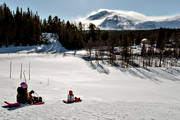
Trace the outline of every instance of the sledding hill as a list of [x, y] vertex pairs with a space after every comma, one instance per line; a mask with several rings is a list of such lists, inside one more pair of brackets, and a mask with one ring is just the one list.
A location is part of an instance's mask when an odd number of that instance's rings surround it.
[[[36, 106], [28, 106], [12, 110], [8, 110], [0, 107], [0, 119], [22, 120], [26, 119], [27, 120], [58, 120], [62, 119], [66, 120], [79, 119], [84, 120], [95, 119], [100, 119], [104, 120], [108, 119], [127, 120], [166, 120], [180, 120], [180, 68], [150, 68], [146, 69], [140, 68], [116, 68], [100, 63], [100, 65], [86, 61], [79, 57], [85, 52], [78, 50], [75, 57], [72, 52], [66, 52], [66, 54], [30, 54], [0, 54], [0, 106], [4, 105], [3, 101], [7, 101], [12, 102], [16, 101], [16, 90], [19, 85], [24, 79], [20, 81], [20, 64], [23, 63], [23, 71], [25, 71], [27, 81], [29, 86], [29, 90], [33, 89], [35, 91], [44, 99], [45, 103], [44, 105]], [[65, 104], [61, 101], [66, 98], [68, 92], [71, 88], [74, 92], [75, 96], [79, 96], [84, 100], [80, 103], [72, 104]], [[9, 78], [9, 69], [10, 61], [12, 61], [12, 79]], [[31, 66], [30, 81], [29, 78], [29, 62]]]

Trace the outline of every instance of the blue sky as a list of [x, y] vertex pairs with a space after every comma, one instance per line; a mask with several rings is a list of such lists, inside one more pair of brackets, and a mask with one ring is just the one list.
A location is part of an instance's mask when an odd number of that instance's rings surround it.
[[70, 20], [74, 19], [78, 17], [82, 17], [86, 16], [89, 12], [95, 11], [102, 8], [108, 9], [119, 10], [129, 10], [138, 12], [146, 15], [153, 16], [158, 16], [171, 15], [180, 14], [180, 0], [0, 0], [0, 4], [5, 3], [11, 8], [9, 9], [15, 10], [17, 6], [22, 7], [24, 11], [25, 10], [26, 10], [28, 6], [34, 12], [38, 11], [38, 13], [41, 17], [42, 18], [46, 18], [50, 15], [54, 16], [56, 15], [62, 19], [66, 20]]

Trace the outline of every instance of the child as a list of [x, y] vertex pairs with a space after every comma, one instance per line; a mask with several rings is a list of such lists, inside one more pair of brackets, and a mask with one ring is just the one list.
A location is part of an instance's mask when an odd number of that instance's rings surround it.
[[74, 95], [72, 90], [70, 90], [68, 96], [68, 102], [71, 103], [75, 101]]
[[[17, 93], [18, 91], [17, 98], [17, 102], [20, 103], [25, 104], [26, 103], [31, 104], [35, 103], [34, 99], [36, 98], [38, 97], [32, 97], [32, 95], [34, 92], [32, 89], [29, 93], [28, 91], [27, 88], [28, 90], [28, 85], [24, 82], [23, 82], [19, 85], [21, 86], [17, 88]], [[39, 100], [37, 101], [38, 100], [36, 99], [36, 102], [38, 102], [39, 102], [40, 99], [40, 101], [41, 102], [42, 102], [42, 98], [40, 97], [38, 98]]]
[[17, 94], [18, 92], [17, 97], [17, 102], [19, 103], [23, 103], [23, 104], [27, 103], [28, 99], [27, 90], [28, 87], [26, 83], [24, 82], [23, 82], [19, 85], [21, 86], [17, 88]]
[[70, 90], [68, 95], [68, 99], [67, 102], [70, 103], [76, 102], [80, 102], [82, 100], [80, 98], [74, 97], [73, 91], [71, 90]]

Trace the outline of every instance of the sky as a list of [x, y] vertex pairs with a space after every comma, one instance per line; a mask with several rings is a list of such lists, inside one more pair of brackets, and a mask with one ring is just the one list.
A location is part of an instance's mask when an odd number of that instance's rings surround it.
[[29, 7], [34, 13], [37, 11], [41, 18], [46, 18], [50, 15], [54, 16], [58, 16], [60, 19], [69, 20], [77, 19], [77, 18], [86, 16], [93, 11], [96, 11], [100, 9], [124, 10], [134, 11], [150, 16], [162, 16], [175, 15], [180, 14], [180, 0], [0, 0], [0, 4], [6, 3], [8, 7], [12, 10], [16, 10], [17, 5], [25, 10]]

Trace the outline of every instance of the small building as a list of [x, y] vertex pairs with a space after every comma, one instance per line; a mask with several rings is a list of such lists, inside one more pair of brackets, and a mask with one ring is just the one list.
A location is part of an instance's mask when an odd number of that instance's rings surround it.
[[141, 40], [141, 44], [146, 44], [150, 45], [150, 40], [146, 38], [145, 38]]

